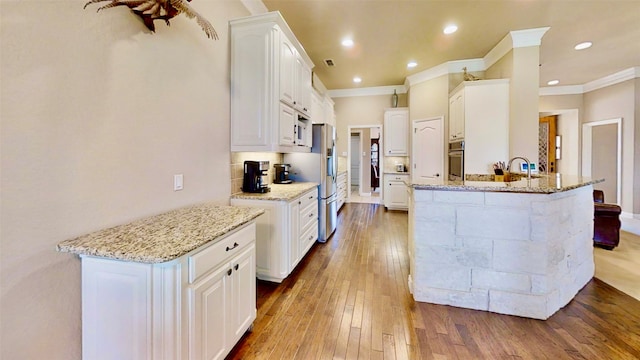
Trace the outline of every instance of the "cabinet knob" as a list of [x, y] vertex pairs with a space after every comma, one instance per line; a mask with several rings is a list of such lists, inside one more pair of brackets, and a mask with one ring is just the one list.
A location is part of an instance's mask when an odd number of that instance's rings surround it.
[[440, 175], [441, 174], [437, 173], [436, 172], [435, 177], [439, 177]]
[[239, 264], [236, 264], [234, 267], [235, 270], [237, 271], [239, 267]]
[[227, 275], [230, 276], [232, 273], [232, 269], [230, 269], [227, 271]]
[[312, 212], [309, 216], [309, 218], [312, 218], [314, 215]]

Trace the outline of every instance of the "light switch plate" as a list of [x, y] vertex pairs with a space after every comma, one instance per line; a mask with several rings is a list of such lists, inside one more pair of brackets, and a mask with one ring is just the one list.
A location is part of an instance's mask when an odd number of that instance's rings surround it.
[[174, 191], [178, 191], [183, 189], [183, 174], [175, 174], [174, 177]]

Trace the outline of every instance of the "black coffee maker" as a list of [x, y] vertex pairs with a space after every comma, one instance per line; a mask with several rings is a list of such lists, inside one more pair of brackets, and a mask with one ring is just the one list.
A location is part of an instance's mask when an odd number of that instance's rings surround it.
[[288, 184], [292, 183], [292, 181], [289, 177], [289, 170], [291, 165], [289, 164], [274, 164], [275, 174], [274, 179], [274, 183], [279, 184]]
[[244, 174], [242, 191], [250, 193], [265, 193], [270, 191], [268, 184], [268, 177], [269, 161], [244, 161]]

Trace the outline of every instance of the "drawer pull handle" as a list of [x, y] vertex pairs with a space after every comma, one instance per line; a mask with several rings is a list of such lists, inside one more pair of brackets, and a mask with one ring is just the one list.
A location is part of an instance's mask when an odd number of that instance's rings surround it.
[[312, 195], [308, 197], [310, 198], [308, 199], [313, 199], [313, 195]]
[[236, 264], [234, 267], [235, 270], [237, 271], [239, 267], [239, 264]]
[[312, 218], [314, 215], [312, 212], [309, 216], [309, 218]]
[[227, 271], [227, 275], [230, 276], [232, 273], [232, 269], [230, 269]]
[[229, 251], [234, 249], [240, 245], [236, 242], [235, 241], [233, 247], [229, 247], [229, 246], [226, 247], [226, 251]]
[[313, 235], [312, 234], [309, 238], [309, 240], [312, 240], [313, 239]]

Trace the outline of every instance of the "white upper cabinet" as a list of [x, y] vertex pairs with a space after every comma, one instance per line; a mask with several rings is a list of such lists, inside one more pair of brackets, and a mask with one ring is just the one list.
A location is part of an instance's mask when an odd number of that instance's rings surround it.
[[449, 115], [450, 119], [449, 124], [449, 141], [452, 142], [456, 141], [460, 141], [464, 139], [464, 130], [465, 114], [464, 93], [464, 89], [462, 88], [457, 91], [450, 97], [449, 104]]
[[392, 109], [386, 109], [384, 116], [384, 127], [383, 131], [384, 135], [384, 156], [408, 156], [409, 132], [409, 113], [408, 108], [394, 108]]
[[295, 141], [295, 131], [299, 118], [305, 125], [310, 125], [312, 113], [311, 108], [311, 76], [312, 62], [278, 11], [230, 21], [231, 45], [231, 151], [237, 152], [248, 151], [275, 152], [310, 152], [311, 140], [301, 142]]
[[492, 79], [490, 80], [468, 81], [461, 83], [451, 94], [450, 99], [449, 142], [465, 140], [464, 174], [481, 174], [493, 172], [492, 164], [498, 161], [508, 161], [509, 157], [509, 79]]
[[311, 113], [313, 114], [312, 119], [313, 124], [320, 124], [325, 123], [324, 97], [317, 92], [312, 90], [311, 105]]

